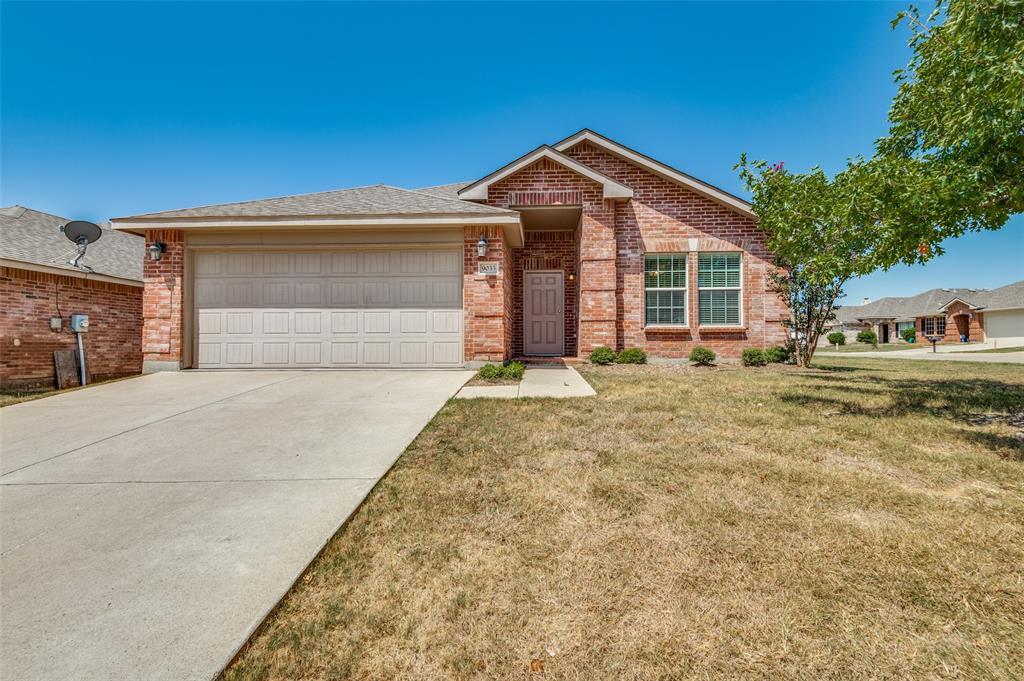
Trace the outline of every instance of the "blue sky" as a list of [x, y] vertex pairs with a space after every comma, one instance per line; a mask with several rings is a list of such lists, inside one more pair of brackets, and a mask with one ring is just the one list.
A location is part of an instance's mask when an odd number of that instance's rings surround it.
[[[1, 3], [2, 97], [0, 112], [0, 202], [22, 204], [69, 217], [97, 219], [157, 210], [378, 183], [409, 187], [476, 179], [543, 142], [552, 142], [586, 126], [734, 193], [745, 194], [732, 167], [742, 151], [801, 170], [815, 164], [834, 172], [850, 154], [870, 153], [873, 140], [885, 132], [885, 114], [894, 89], [890, 73], [907, 62], [904, 31], [890, 31], [888, 22], [902, 5], [878, 3], [562, 4], [375, 4]], [[850, 284], [846, 303], [940, 286], [995, 287], [1024, 277], [1024, 218], [1018, 216], [1002, 231], [968, 235], [947, 244], [948, 254], [926, 265], [875, 274]]]

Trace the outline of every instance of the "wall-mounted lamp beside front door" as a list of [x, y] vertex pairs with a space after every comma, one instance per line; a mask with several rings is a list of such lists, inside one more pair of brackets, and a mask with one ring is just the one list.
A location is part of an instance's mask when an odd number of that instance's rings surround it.
[[162, 259], [162, 255], [166, 250], [166, 244], [159, 241], [154, 241], [148, 248], [150, 259], [154, 261], [158, 261]]
[[485, 257], [488, 251], [488, 241], [484, 235], [481, 235], [476, 245], [477, 251], [479, 257]]

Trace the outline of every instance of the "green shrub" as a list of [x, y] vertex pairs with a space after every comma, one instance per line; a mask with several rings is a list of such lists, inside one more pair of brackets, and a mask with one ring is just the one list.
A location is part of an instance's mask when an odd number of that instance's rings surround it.
[[589, 361], [594, 364], [605, 365], [613, 363], [616, 359], [616, 353], [610, 348], [602, 346], [599, 346], [592, 351], [589, 356]]
[[616, 358], [616, 362], [622, 364], [646, 364], [647, 360], [647, 354], [643, 349], [637, 348], [628, 348], [621, 351]]
[[501, 365], [491, 364], [487, 364], [480, 368], [477, 374], [479, 378], [487, 380], [497, 380], [501, 378], [503, 373], [504, 367]]
[[516, 361], [511, 361], [501, 365], [493, 364], [487, 364], [480, 368], [477, 375], [480, 378], [486, 380], [520, 380], [525, 372], [525, 366], [522, 362]]
[[914, 343], [916, 339], [916, 328], [908, 328], [901, 331], [901, 336], [903, 340], [909, 343]]
[[768, 361], [763, 350], [759, 348], [745, 348], [741, 354], [741, 359], [744, 366], [764, 366]]
[[846, 337], [844, 333], [838, 331], [827, 334], [827, 339], [828, 343], [832, 345], [845, 345], [846, 341]]
[[516, 361], [508, 361], [503, 368], [504, 378], [514, 380], [518, 380], [522, 379], [526, 367], [522, 362]]
[[708, 348], [701, 346], [696, 346], [691, 351], [689, 355], [689, 360], [700, 366], [711, 366], [714, 362], [716, 358], [716, 353]]
[[765, 358], [768, 363], [784, 363], [788, 361], [790, 357], [790, 353], [788, 349], [782, 346], [773, 346], [765, 349], [763, 352]]
[[857, 341], [866, 344], [877, 345], [877, 336], [874, 331], [870, 330], [862, 330], [857, 335]]

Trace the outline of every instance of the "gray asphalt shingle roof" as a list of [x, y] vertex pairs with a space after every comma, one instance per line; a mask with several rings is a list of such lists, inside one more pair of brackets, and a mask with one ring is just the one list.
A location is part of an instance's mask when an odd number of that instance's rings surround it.
[[444, 198], [458, 199], [458, 192], [473, 182], [459, 182], [416, 189], [417, 192], [430, 194], [436, 196]]
[[363, 187], [205, 206], [144, 214], [119, 219], [194, 218], [223, 217], [340, 216], [370, 216], [407, 214], [418, 215], [490, 215], [513, 214], [515, 212], [429, 192], [409, 190], [380, 184]]
[[[962, 298], [967, 302], [977, 307], [994, 310], [1012, 308], [1024, 308], [1024, 279], [1003, 287], [978, 292], [973, 298]], [[942, 302], [943, 306], [950, 300]]]
[[944, 288], [935, 288], [911, 297], [885, 297], [866, 305], [854, 306], [844, 306], [837, 311], [837, 322], [852, 322], [864, 319], [891, 319], [895, 321], [911, 321], [920, 316], [938, 315], [943, 306], [955, 299], [960, 299], [975, 307], [985, 309], [1024, 308], [1024, 280], [996, 289]]
[[[60, 226], [70, 221], [66, 218], [15, 205], [0, 209], [0, 258], [79, 272], [83, 272], [68, 263], [77, 253], [77, 247], [60, 232]], [[145, 240], [138, 236], [114, 230], [103, 224], [101, 238], [89, 246], [82, 263], [92, 268], [95, 273], [142, 282], [143, 277], [143, 265], [145, 249]]]

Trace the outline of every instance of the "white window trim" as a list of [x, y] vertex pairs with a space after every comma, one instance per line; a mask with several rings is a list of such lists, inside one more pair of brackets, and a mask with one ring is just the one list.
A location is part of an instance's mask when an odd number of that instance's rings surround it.
[[[698, 325], [703, 328], [743, 328], [745, 324], [745, 313], [743, 299], [745, 271], [745, 260], [743, 251], [705, 251], [697, 254], [696, 264], [697, 270], [696, 276], [697, 286]], [[699, 312], [700, 294], [704, 290], [738, 290], [738, 300], [739, 320], [738, 324], [701, 324]], [[699, 284], [700, 269], [699, 260], [701, 255], [730, 255], [737, 254], [740, 260], [739, 287], [717, 287], [713, 286], [703, 287]]]
[[[685, 264], [685, 271], [684, 282], [688, 284], [690, 273], [690, 261], [689, 254], [684, 252], [649, 252], [643, 254], [643, 293], [642, 300], [645, 329], [669, 328], [676, 329], [689, 327], [690, 304], [688, 290], [688, 286], [678, 287], [664, 287], [648, 288], [646, 281], [646, 258], [651, 257], [682, 257]], [[682, 323], [653, 323], [648, 321], [647, 316], [646, 294], [648, 290], [653, 291], [684, 291], [684, 318]]]

